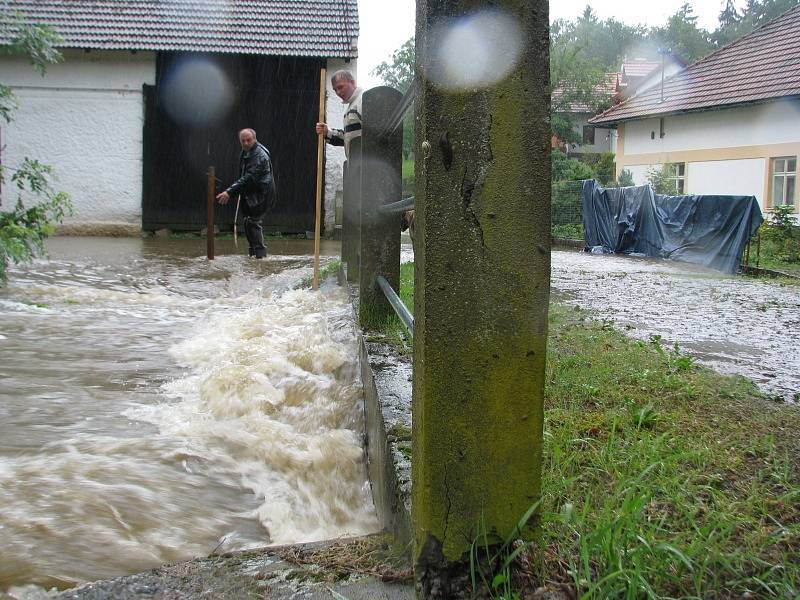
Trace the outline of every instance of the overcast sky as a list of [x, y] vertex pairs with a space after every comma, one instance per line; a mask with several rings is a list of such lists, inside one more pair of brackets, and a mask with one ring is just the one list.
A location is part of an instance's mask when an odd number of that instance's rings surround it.
[[[416, 0], [358, 0], [360, 26], [358, 76], [359, 85], [368, 88], [380, 84], [379, 80], [369, 74], [379, 63], [389, 59], [393, 51], [414, 35]], [[602, 19], [613, 17], [628, 24], [662, 25], [670, 15], [675, 13], [686, 0], [592, 0], [591, 5], [596, 14]], [[718, 16], [725, 4], [725, 0], [689, 0], [700, 26], [710, 30], [716, 29]], [[550, 4], [550, 21], [560, 18], [573, 19], [580, 16], [588, 0], [553, 0]], [[737, 6], [743, 6], [743, 0], [737, 0]]]

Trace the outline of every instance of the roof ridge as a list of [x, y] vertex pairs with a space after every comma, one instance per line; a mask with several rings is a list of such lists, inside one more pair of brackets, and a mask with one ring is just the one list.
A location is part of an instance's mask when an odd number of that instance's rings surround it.
[[[776, 17], [665, 79], [664, 90], [670, 90], [673, 97], [669, 104], [682, 103], [686, 106], [694, 106], [698, 101], [697, 96], [702, 96], [700, 101], [710, 106], [734, 103], [739, 99], [761, 94], [759, 90], [753, 91], [754, 87], [777, 92], [773, 97], [782, 97], [791, 92], [794, 79], [781, 74], [775, 66], [766, 59], [775, 58], [779, 48], [785, 48], [784, 55], [787, 59], [800, 54], [800, 37], [795, 33], [800, 27], [800, 3]], [[659, 86], [654, 86], [637, 92], [633, 96], [590, 119], [592, 123], [611, 123], [662, 113]], [[721, 84], [728, 79], [735, 79], [740, 87], [734, 88]], [[721, 91], [725, 91], [728, 95], [722, 97]], [[730, 94], [736, 88], [738, 93]]]

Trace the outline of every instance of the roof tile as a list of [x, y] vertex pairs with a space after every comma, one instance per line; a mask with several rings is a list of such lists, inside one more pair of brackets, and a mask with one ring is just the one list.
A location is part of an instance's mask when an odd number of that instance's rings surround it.
[[[3, 15], [19, 13], [28, 21], [52, 26], [62, 38], [59, 47], [119, 50], [162, 50], [349, 58], [356, 57], [359, 28], [357, 0], [4, 0]], [[0, 29], [0, 45], [9, 42], [7, 26]]]
[[653, 86], [589, 120], [595, 124], [608, 124], [681, 112], [713, 109], [800, 95], [800, 27], [800, 4], [770, 22], [707, 56], [665, 80], [663, 86], [663, 102], [661, 86]]

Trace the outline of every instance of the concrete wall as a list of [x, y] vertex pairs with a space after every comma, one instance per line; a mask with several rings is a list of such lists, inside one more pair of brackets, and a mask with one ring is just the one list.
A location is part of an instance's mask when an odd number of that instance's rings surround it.
[[[600, 127], [595, 127], [595, 144], [570, 144], [569, 151], [570, 154], [611, 152], [613, 134], [614, 130]], [[588, 125], [588, 118], [593, 115], [572, 115], [575, 131], [582, 139], [584, 126]]]
[[[765, 145], [797, 142], [800, 138], [800, 101], [787, 101], [737, 108], [664, 117], [665, 136], [660, 138], [659, 118], [629, 122], [625, 124], [625, 153], [631, 155], [659, 152], [668, 152], [748, 146], [755, 144]], [[655, 132], [655, 138], [651, 139], [651, 132]]]
[[765, 165], [764, 158], [721, 161], [692, 162], [687, 165], [687, 191], [692, 194], [713, 194], [754, 195], [761, 201], [764, 181]]
[[[5, 56], [0, 61], [3, 82], [12, 88], [20, 104], [12, 123], [2, 126], [3, 164], [11, 168], [26, 156], [35, 158], [54, 167], [56, 172], [56, 188], [70, 194], [76, 210], [64, 223], [80, 227], [92, 226], [105, 227], [111, 232], [121, 229], [135, 231], [140, 228], [141, 219], [143, 102], [142, 85], [155, 83], [155, 54], [146, 52], [65, 51], [63, 63], [50, 66], [44, 78], [35, 72], [25, 59]], [[12, 201], [11, 186], [5, 185], [2, 196], [3, 204]]]
[[[722, 194], [755, 195], [763, 210], [771, 208], [770, 170], [772, 157], [800, 156], [800, 100], [787, 100], [736, 108], [664, 117], [664, 138], [660, 137], [660, 123], [658, 118], [627, 122], [619, 126], [619, 138], [617, 158], [617, 175], [623, 168], [631, 171], [637, 184], [645, 184], [648, 168], [665, 163], [683, 162], [687, 164], [686, 191], [693, 194]], [[800, 205], [796, 196], [794, 206]]]

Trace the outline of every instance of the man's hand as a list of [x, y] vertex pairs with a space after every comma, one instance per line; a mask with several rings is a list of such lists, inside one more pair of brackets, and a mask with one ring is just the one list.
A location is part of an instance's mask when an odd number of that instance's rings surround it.
[[216, 200], [221, 204], [227, 204], [230, 198], [230, 197], [227, 191], [224, 191], [217, 195], [216, 196]]
[[328, 127], [326, 123], [323, 123], [317, 122], [315, 128], [317, 134], [321, 134], [325, 137], [328, 137]]

